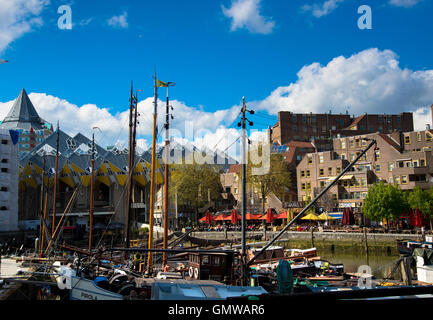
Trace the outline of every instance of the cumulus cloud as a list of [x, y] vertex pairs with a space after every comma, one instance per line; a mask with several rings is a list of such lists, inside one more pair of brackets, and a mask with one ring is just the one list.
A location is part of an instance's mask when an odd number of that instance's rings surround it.
[[[108, 109], [94, 104], [86, 104], [78, 106], [66, 100], [44, 93], [30, 93], [29, 96], [40, 117], [54, 125], [59, 121], [62, 130], [72, 136], [80, 132], [90, 138], [93, 127], [97, 126], [102, 132], [96, 131], [95, 135], [97, 142], [103, 146], [119, 144], [127, 147], [129, 127], [129, 111], [125, 110], [114, 114]], [[188, 141], [200, 148], [213, 148], [214, 146], [222, 152], [228, 145], [236, 139], [236, 130], [230, 127], [239, 114], [240, 106], [234, 106], [228, 109], [218, 110], [214, 112], [206, 112], [199, 108], [191, 107], [177, 100], [173, 100], [169, 103], [174, 107], [173, 114], [175, 119], [171, 121], [170, 134], [175, 141]], [[138, 138], [137, 143], [140, 149], [147, 150], [150, 146], [153, 130], [153, 96], [138, 102], [139, 123], [137, 129]], [[157, 125], [159, 130], [158, 141], [162, 144], [165, 138], [164, 126], [165, 118], [165, 101], [158, 100], [158, 107], [159, 112]], [[0, 119], [3, 120], [15, 101], [0, 102]]]
[[394, 6], [401, 7], [406, 7], [406, 8], [414, 6], [420, 2], [420, 0], [390, 0], [389, 3]]
[[324, 4], [318, 5], [320, 4], [315, 4], [311, 5], [307, 4], [302, 7], [302, 10], [306, 12], [311, 12], [314, 17], [319, 18], [327, 15], [334, 11], [338, 7], [339, 3], [341, 3], [345, 0], [328, 0], [323, 3]]
[[[330, 111], [343, 114], [347, 109], [350, 114], [377, 113], [395, 113], [415, 111], [421, 116], [433, 102], [433, 70], [427, 70], [413, 71], [399, 66], [399, 57], [392, 51], [373, 48], [362, 51], [347, 58], [342, 56], [337, 57], [324, 66], [318, 63], [314, 63], [304, 66], [297, 74], [298, 80], [290, 85], [277, 88], [265, 100], [253, 102], [256, 108], [266, 110], [271, 114], [275, 114], [279, 111], [289, 111], [302, 113], [307, 112], [314, 112], [321, 113]], [[421, 117], [415, 116], [415, 128], [425, 127], [425, 123], [420, 121]]]
[[228, 18], [232, 19], [231, 30], [232, 31], [239, 29], [245, 28], [252, 33], [264, 34], [268, 34], [272, 32], [275, 26], [275, 22], [271, 21], [267, 18], [261, 15], [260, 10], [260, 4], [261, 0], [234, 0], [232, 3], [230, 8], [226, 8], [226, 7], [222, 5], [222, 10], [224, 15]]
[[43, 21], [40, 15], [44, 9], [49, 4], [49, 0], [0, 0], [0, 53], [2, 53], [12, 42], [25, 34], [42, 25]]
[[116, 16], [111, 17], [108, 21], [108, 25], [109, 25], [115, 28], [119, 28], [124, 29], [128, 28], [127, 13], [128, 12], [123, 12], [123, 14]]

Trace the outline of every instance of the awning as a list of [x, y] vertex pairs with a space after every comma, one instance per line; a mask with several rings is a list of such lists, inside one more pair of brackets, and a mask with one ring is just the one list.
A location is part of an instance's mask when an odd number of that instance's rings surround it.
[[[341, 180], [350, 180], [355, 176], [353, 175], [344, 175], [344, 176], [339, 179]], [[331, 178], [330, 178], [327, 180], [331, 182], [333, 181], [337, 178], [335, 177]]]

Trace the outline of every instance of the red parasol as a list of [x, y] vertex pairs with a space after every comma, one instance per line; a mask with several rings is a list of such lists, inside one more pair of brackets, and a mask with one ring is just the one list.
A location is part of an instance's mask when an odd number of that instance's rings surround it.
[[212, 220], [214, 220], [212, 215], [211, 215], [209, 211], [210, 210], [206, 211], [205, 216], [198, 220], [201, 222], [203, 222], [207, 224], [211, 224]]
[[220, 214], [220, 215], [214, 218], [213, 217], [213, 221], [221, 221], [230, 220], [230, 216], [227, 216], [223, 214]]
[[276, 216], [275, 215], [275, 219], [286, 219], [288, 218], [288, 214], [286, 210], [285, 212], [283, 212], [279, 214]]
[[230, 219], [232, 224], [237, 224], [238, 221], [241, 220], [241, 216], [237, 214], [235, 209], [232, 209]]
[[264, 220], [266, 220], [266, 223], [271, 223], [273, 222], [275, 218], [272, 212], [272, 210], [270, 207], [268, 210], [267, 208], [266, 214], [265, 214], [259, 219]]
[[256, 214], [248, 213], [246, 215], [246, 220], [260, 220], [261, 215], [260, 214]]

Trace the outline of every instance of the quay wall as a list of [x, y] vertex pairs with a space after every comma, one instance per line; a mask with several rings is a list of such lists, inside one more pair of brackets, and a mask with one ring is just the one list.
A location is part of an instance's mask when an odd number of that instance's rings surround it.
[[[349, 248], [365, 248], [365, 235], [362, 233], [336, 232], [314, 232], [312, 237], [312, 232], [306, 232], [286, 231], [275, 244], [280, 245], [286, 244], [288, 246], [294, 248], [306, 248], [314, 246], [320, 248], [342, 247]], [[422, 234], [401, 234], [379, 233], [366, 233], [368, 248], [393, 248], [397, 249], [396, 240], [400, 239], [415, 240], [422, 240]], [[190, 236], [205, 239], [217, 239], [219, 240], [226, 239], [225, 232], [214, 232], [193, 232]], [[262, 231], [248, 231], [246, 234], [247, 238], [254, 235], [262, 235], [262, 239], [260, 242], [273, 239], [279, 232], [267, 231], [266, 233]], [[241, 239], [241, 232], [227, 232], [227, 238], [228, 244], [232, 239]]]

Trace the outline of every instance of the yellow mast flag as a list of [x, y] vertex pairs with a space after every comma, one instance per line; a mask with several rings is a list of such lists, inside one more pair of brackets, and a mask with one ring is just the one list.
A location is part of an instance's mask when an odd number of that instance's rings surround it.
[[168, 84], [159, 80], [157, 80], [157, 87], [168, 87]]

